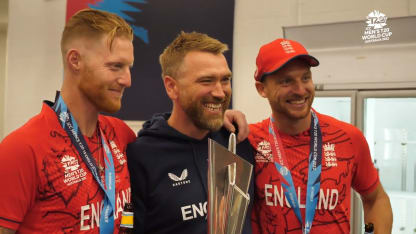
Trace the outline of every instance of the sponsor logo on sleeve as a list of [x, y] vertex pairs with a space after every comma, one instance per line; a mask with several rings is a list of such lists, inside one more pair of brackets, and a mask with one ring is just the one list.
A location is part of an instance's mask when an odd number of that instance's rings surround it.
[[255, 160], [257, 162], [274, 162], [273, 157], [271, 146], [269, 142], [265, 140], [262, 141], [257, 144]]
[[115, 142], [111, 140], [112, 141], [108, 141], [110, 142], [110, 146], [113, 153], [115, 157], [119, 162], [120, 165], [124, 165], [123, 164], [127, 163], [126, 157], [125, 157], [124, 153], [120, 151]]

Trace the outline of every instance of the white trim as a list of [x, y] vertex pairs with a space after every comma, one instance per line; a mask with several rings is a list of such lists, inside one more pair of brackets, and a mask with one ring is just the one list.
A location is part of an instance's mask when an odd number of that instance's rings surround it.
[[142, 127], [142, 126], [145, 121], [139, 121], [127, 120], [123, 120], [135, 133], [137, 137], [138, 130], [139, 131]]

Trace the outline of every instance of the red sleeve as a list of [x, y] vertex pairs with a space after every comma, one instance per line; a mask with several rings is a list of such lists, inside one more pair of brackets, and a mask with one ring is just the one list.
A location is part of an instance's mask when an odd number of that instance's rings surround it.
[[253, 148], [256, 149], [258, 144], [259, 140], [268, 139], [268, 130], [267, 132], [269, 120], [268, 118], [260, 122], [253, 124], [249, 124], [249, 130], [250, 130], [248, 138]]
[[133, 142], [136, 138], [136, 136], [132, 129], [123, 121], [118, 121], [118, 125], [116, 126], [118, 134], [119, 139], [120, 137], [120, 142], [123, 143], [127, 144]]
[[367, 194], [371, 192], [376, 188], [379, 183], [378, 173], [371, 159], [370, 153], [367, 141], [359, 129], [355, 129], [353, 137], [353, 143], [356, 152], [355, 163], [356, 168], [352, 183], [352, 187], [359, 193], [362, 195]]
[[124, 153], [125, 151], [128, 143], [129, 143], [133, 142], [136, 138], [136, 136], [132, 129], [123, 121], [119, 119], [112, 117], [106, 116], [101, 118], [104, 120], [113, 128], [115, 133], [115, 137], [122, 148]]
[[34, 153], [30, 145], [22, 143], [23, 135], [16, 132], [14, 132], [3, 140], [0, 144], [0, 186], [1, 190], [0, 195], [0, 226], [11, 229], [17, 230], [26, 214], [35, 202], [37, 187], [39, 182], [37, 173], [35, 157]]

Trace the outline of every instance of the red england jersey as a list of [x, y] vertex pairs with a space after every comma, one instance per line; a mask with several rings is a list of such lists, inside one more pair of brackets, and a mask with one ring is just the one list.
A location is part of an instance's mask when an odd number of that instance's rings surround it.
[[[0, 207], [0, 226], [15, 230], [21, 233], [65, 233], [76, 232], [99, 233], [99, 225], [102, 207], [105, 194], [78, 153], [70, 138], [60, 124], [55, 113], [51, 107], [44, 103], [41, 113], [32, 118], [23, 126], [10, 134], [1, 142], [0, 149]], [[122, 211], [125, 203], [130, 201], [130, 183], [125, 152], [127, 144], [135, 140], [135, 134], [124, 122], [116, 118], [99, 115], [99, 125], [106, 137], [108, 145], [112, 152], [116, 176], [115, 181], [115, 194], [114, 229], [118, 232]], [[103, 151], [100, 139], [96, 135], [90, 138], [85, 138], [94, 158], [102, 157]]]
[[[335, 233], [350, 233], [350, 212], [351, 188], [361, 194], [366, 194], [374, 191], [379, 182], [378, 174], [371, 160], [369, 149], [363, 134], [354, 126], [337, 120], [329, 116], [316, 113], [318, 118], [322, 134], [322, 165], [319, 196], [310, 234]], [[250, 125], [250, 131], [249, 140], [256, 151], [255, 156], [256, 163], [255, 168], [255, 198], [252, 216], [253, 233], [302, 233], [302, 226], [295, 214], [284, 194], [279, 175], [275, 167], [269, 134], [269, 118], [261, 122]], [[310, 149], [310, 135], [309, 130], [293, 136], [279, 132], [287, 158], [288, 166], [290, 170], [298, 199], [302, 216], [304, 223], [307, 184], [308, 176], [308, 160]]]

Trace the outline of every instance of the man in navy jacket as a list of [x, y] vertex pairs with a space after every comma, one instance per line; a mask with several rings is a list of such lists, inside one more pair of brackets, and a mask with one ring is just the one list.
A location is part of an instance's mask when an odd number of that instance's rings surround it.
[[[181, 32], [178, 36], [164, 51], [159, 58], [162, 69], [162, 77], [166, 91], [173, 104], [172, 114], [158, 114], [145, 123], [135, 142], [129, 145], [127, 152], [131, 179], [132, 193], [132, 200], [135, 208], [134, 219], [135, 233], [207, 233], [207, 205], [208, 137], [225, 146], [228, 144], [229, 132], [223, 128], [224, 111], [229, 107], [231, 95], [231, 72], [223, 53], [228, 50], [227, 46], [219, 41], [204, 34], [194, 32], [190, 33]], [[247, 140], [237, 144], [237, 154], [254, 165], [253, 152]], [[250, 217], [251, 209], [251, 203], [246, 216], [243, 233], [251, 233]], [[254, 197], [252, 183], [249, 190], [250, 197]]]

